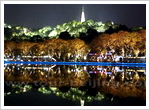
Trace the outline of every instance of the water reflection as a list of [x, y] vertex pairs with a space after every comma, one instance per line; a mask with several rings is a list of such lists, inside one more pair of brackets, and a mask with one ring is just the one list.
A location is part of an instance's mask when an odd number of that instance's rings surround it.
[[97, 66], [69, 65], [33, 65], [5, 64], [4, 68], [5, 90], [5, 95], [8, 95], [12, 93], [23, 93], [35, 88], [40, 92], [44, 93], [45, 94], [49, 94], [53, 93], [61, 97], [73, 100], [81, 100], [81, 102], [84, 100], [89, 101], [96, 100], [100, 100], [105, 97], [104, 96], [104, 95], [111, 94], [112, 96], [116, 96], [121, 98], [130, 97], [134, 97], [146, 100], [146, 68], [144, 67], [127, 67], [105, 66]]

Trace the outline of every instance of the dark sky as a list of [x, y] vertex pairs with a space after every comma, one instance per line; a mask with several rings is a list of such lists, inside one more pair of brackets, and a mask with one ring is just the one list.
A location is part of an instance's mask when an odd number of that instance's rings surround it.
[[84, 6], [86, 20], [91, 19], [95, 21], [103, 21], [101, 22], [112, 21], [118, 24], [123, 24], [129, 27], [146, 26], [146, 5], [144, 4], [83, 4], [85, 5], [79, 4], [5, 4], [4, 7], [4, 22], [13, 25], [19, 25], [24, 26], [30, 28], [40, 28], [46, 26], [53, 26], [53, 27], [59, 24], [62, 24], [71, 20], [75, 20], [80, 21], [82, 6]]

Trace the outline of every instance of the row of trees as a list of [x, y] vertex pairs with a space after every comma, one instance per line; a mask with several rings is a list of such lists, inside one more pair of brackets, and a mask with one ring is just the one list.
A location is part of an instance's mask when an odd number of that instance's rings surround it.
[[58, 38], [60, 39], [53, 39], [47, 40], [40, 42], [35, 42], [23, 41], [18, 43], [18, 42], [9, 41], [5, 41], [4, 46], [4, 51], [5, 57], [10, 58], [15, 58], [25, 56], [49, 56], [49, 58], [54, 58], [58, 61], [80, 61], [84, 59], [84, 56], [87, 56], [89, 52], [93, 52], [101, 54], [106, 54], [106, 52], [110, 52], [114, 55], [121, 55], [125, 57], [132, 56], [132, 57], [145, 56], [146, 54], [146, 30], [140, 30], [142, 31], [135, 32], [119, 31], [121, 32], [110, 34], [102, 34], [96, 37], [88, 44], [85, 43], [84, 40], [78, 39], [65, 40]]
[[125, 57], [132, 56], [132, 57], [145, 56], [146, 54], [146, 30], [142, 30], [135, 32], [119, 31], [118, 33], [108, 34], [102, 34], [95, 38], [90, 44], [90, 46], [91, 50], [97, 53], [104, 54], [107, 52], [111, 52], [114, 55], [121, 55]]
[[[83, 59], [83, 57], [87, 55], [88, 54], [90, 49], [88, 45], [86, 45], [84, 41], [79, 39], [68, 40], [56, 39], [50, 39], [52, 40], [48, 40], [41, 42], [37, 43], [25, 41], [18, 43], [10, 41], [5, 41], [4, 47], [4, 51], [5, 57], [10, 58], [14, 58], [16, 59], [19, 55], [19, 57], [28, 56], [32, 56], [33, 59], [34, 57], [35, 56], [49, 56], [49, 58], [54, 58], [58, 61], [66, 61], [71, 60], [75, 61]], [[24, 60], [26, 60], [26, 57], [24, 57]]]
[[5, 57], [10, 57], [14, 56], [15, 58], [19, 55], [20, 56], [42, 56], [47, 55], [52, 58], [55, 58], [56, 60], [67, 61], [71, 59], [75, 61], [80, 60], [90, 52], [95, 52], [101, 54], [105, 54], [106, 52], [110, 52], [114, 55], [121, 55], [126, 57], [129, 56], [144, 56], [146, 53], [146, 30], [141, 30], [144, 28], [136, 28], [132, 29], [135, 31], [130, 31], [126, 26], [122, 25], [117, 25], [112, 22], [108, 22], [104, 23], [100, 22], [95, 22], [92, 20], [88, 20], [84, 22], [79, 22], [74, 20], [67, 23], [61, 24], [63, 25], [58, 25], [54, 28], [53, 28], [49, 26], [35, 31], [31, 31], [31, 29], [26, 28], [19, 26], [13, 26], [5, 24], [4, 29], [5, 27]]
[[[21, 26], [13, 26], [6, 24], [5, 23], [4, 28], [5, 40], [21, 41], [22, 40], [33, 41], [34, 38], [35, 40], [35, 36], [37, 37], [38, 35], [38, 39], [36, 40], [41, 39], [45, 40], [48, 39], [59, 38], [61, 33], [64, 32], [68, 32], [70, 36], [70, 38], [78, 38], [82, 37], [82, 39], [87, 39], [85, 38], [89, 28], [93, 29], [98, 32], [96, 33], [101, 33], [106, 32], [112, 34], [110, 33], [121, 31], [119, 30], [124, 30], [129, 31], [128, 27], [124, 26], [126, 25], [121, 25], [115, 24], [111, 21], [105, 22], [107, 23], [99, 22], [95, 22], [92, 20], [88, 20], [84, 22], [79, 22], [74, 20], [67, 23], [63, 23], [62, 25], [57, 25], [57, 26], [53, 28], [50, 26], [46, 26], [42, 28], [34, 30], [32, 29]], [[135, 31], [140, 28], [134, 28], [134, 32]], [[142, 29], [141, 27], [140, 29]]]

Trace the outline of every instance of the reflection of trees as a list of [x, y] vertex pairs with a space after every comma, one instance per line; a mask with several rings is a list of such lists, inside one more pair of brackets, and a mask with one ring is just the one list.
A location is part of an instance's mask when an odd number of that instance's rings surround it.
[[[7, 85], [6, 84], [4, 88], [6, 89], [4, 89], [5, 93], [4, 94], [5, 96], [13, 94], [18, 94], [30, 91], [32, 88], [32, 86], [30, 85], [21, 85], [13, 84], [9, 86], [9, 89]], [[7, 87], [6, 88], [6, 86], [7, 86]]]
[[[74, 87], [83, 86], [86, 81], [87, 81], [89, 76], [88, 73], [83, 71], [83, 68], [74, 68], [73, 66], [71, 70], [69, 67], [63, 67], [65, 66], [59, 67], [54, 67], [53, 69], [49, 69], [49, 67], [37, 67], [35, 70], [35, 67], [19, 67], [13, 66], [12, 68], [8, 67], [5, 68], [5, 80], [8, 81], [20, 81], [32, 83], [35, 81], [38, 82], [45, 82], [46, 85], [58, 86], [72, 86]], [[20, 74], [17, 74], [18, 73]]]
[[99, 89], [100, 92], [107, 94], [111, 94], [115, 96], [122, 97], [120, 98], [133, 97], [140, 98], [144, 100], [146, 100], [146, 86], [144, 84], [140, 85], [138, 84], [140, 84], [144, 81], [140, 82], [140, 81], [135, 83], [131, 82], [124, 82], [126, 83], [118, 82], [108, 82], [110, 83], [106, 82], [102, 82], [107, 84], [104, 84], [106, 85], [100, 88]]
[[[4, 71], [5, 73], [4, 78], [6, 82], [11, 82], [11, 81], [15, 84], [19, 83], [20, 84], [37, 84], [39, 88], [42, 85], [46, 86], [59, 87], [82, 87], [87, 86], [88, 88], [86, 89], [89, 89], [89, 87], [93, 87], [97, 89], [99, 91], [103, 93], [109, 93], [115, 95], [113, 96], [126, 97], [139, 97], [144, 99], [145, 95], [144, 95], [146, 91], [145, 92], [146, 87], [145, 84], [146, 78], [145, 74], [141, 73], [140, 71], [124, 69], [124, 71], [117, 71], [112, 67], [107, 67], [107, 68], [92, 66], [87, 67], [87, 71], [83, 66], [58, 66], [48, 67], [50, 66], [45, 67], [38, 65], [25, 66], [17, 65], [19, 66], [14, 65], [10, 66], [9, 65], [5, 67]], [[87, 72], [92, 71], [95, 73], [90, 74]]]
[[[14, 65], [11, 66], [7, 65], [4, 70], [5, 74], [4, 73], [4, 78], [6, 83], [13, 82], [10, 84], [17, 84], [26, 85], [31, 84], [35, 85], [39, 87], [44, 86], [59, 87], [57, 88], [66, 87], [75, 87], [82, 88], [83, 86], [83, 91], [93, 91], [90, 93], [94, 94], [95, 89], [97, 91], [96, 94], [99, 90], [101, 93], [110, 94], [120, 97], [137, 97], [145, 99], [146, 89], [145, 83], [146, 81], [146, 75], [136, 70], [132, 70], [124, 69], [124, 71], [116, 71], [113, 66], [112, 68], [111, 66], [106, 68], [107, 67], [95, 66], [88, 66], [86, 70], [84, 66], [72, 66], [74, 65], [66, 66], [67, 65], [59, 66], [54, 66], [50, 67], [48, 66], [32, 65], [28, 66]], [[52, 93], [48, 91], [50, 90], [46, 91], [44, 92], [46, 93]], [[93, 71], [93, 74], [89, 74], [90, 71]], [[40, 88], [44, 91], [47, 88]], [[94, 89], [89, 89], [92, 88]]]
[[66, 92], [62, 92], [58, 89], [60, 88], [56, 88], [50, 87], [48, 88], [55, 94], [60, 97], [69, 99], [70, 100], [74, 100], [72, 101], [77, 100], [83, 100], [89, 102], [93, 101], [94, 100], [102, 100], [104, 97], [104, 95], [103, 95], [99, 92], [94, 96], [87, 95], [86, 92], [88, 91], [82, 91], [78, 88], [69, 88], [71, 89]]
[[[99, 72], [99, 74], [94, 75], [96, 76], [90, 76], [95, 78], [93, 79], [92, 77], [90, 81], [92, 82], [93, 80], [96, 84], [96, 88], [102, 93], [109, 94], [123, 98], [128, 97], [134, 97], [141, 98], [145, 100], [146, 98], [146, 76], [142, 73], [135, 71], [137, 70], [130, 71], [126, 71], [128, 70], [118, 72], [113, 70], [113, 72], [111, 69], [112, 73], [111, 74], [107, 74], [107, 72]], [[108, 68], [109, 72], [111, 71]], [[107, 71], [107, 69], [105, 70]], [[92, 86], [94, 86], [93, 84]]]

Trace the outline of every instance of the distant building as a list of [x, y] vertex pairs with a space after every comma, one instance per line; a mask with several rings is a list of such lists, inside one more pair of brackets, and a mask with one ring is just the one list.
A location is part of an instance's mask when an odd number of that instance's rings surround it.
[[82, 7], [81, 20], [81, 22], [84, 22], [85, 20], [84, 7]]

